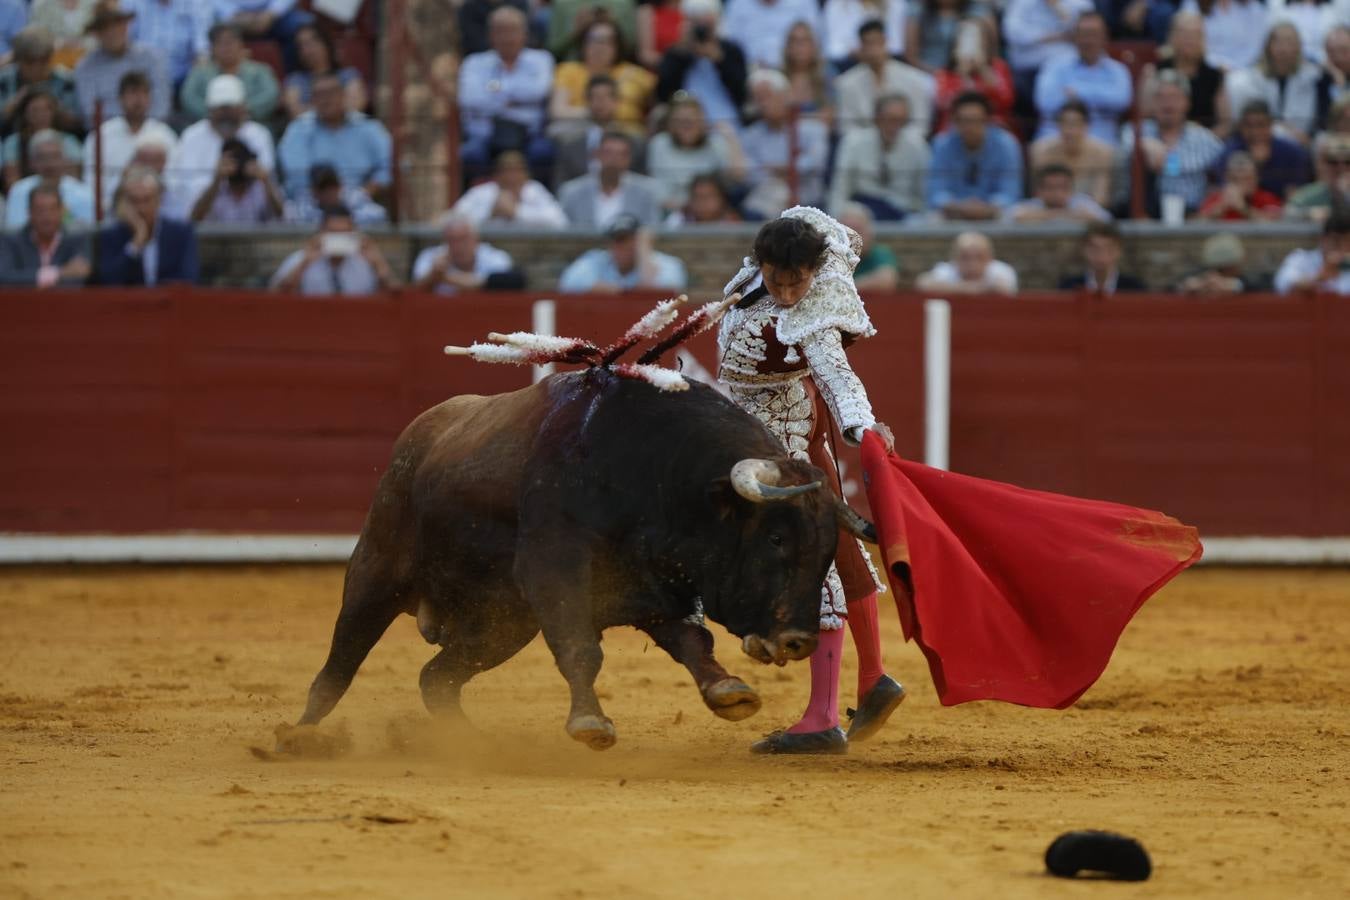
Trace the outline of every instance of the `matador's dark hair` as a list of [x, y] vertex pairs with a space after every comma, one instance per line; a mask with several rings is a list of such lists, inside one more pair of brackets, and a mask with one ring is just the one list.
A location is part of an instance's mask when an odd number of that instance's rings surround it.
[[755, 239], [752, 252], [755, 260], [760, 265], [767, 264], [779, 269], [798, 270], [804, 268], [814, 271], [824, 262], [827, 247], [824, 235], [816, 228], [802, 219], [790, 217], [780, 217], [763, 225]]

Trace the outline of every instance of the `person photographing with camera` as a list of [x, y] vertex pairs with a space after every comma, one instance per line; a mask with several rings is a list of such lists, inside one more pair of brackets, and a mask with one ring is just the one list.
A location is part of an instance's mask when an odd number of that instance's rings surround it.
[[278, 291], [313, 296], [367, 296], [396, 286], [396, 280], [387, 261], [373, 240], [357, 231], [350, 210], [340, 205], [324, 209], [320, 231], [309, 240], [303, 248], [294, 252], [285, 259], [271, 280], [271, 286]]
[[748, 73], [745, 55], [739, 46], [716, 35], [721, 10], [718, 0], [682, 0], [680, 7], [684, 17], [680, 41], [670, 47], [663, 56], [658, 67], [657, 100], [668, 104], [678, 92], [683, 91], [697, 97], [709, 122], [715, 124], [739, 124], [739, 110], [746, 103]]
[[250, 147], [238, 138], [230, 138], [223, 144], [214, 179], [193, 204], [190, 217], [193, 222], [206, 221], [239, 224], [253, 224], [271, 221], [282, 218], [283, 200], [279, 190]]

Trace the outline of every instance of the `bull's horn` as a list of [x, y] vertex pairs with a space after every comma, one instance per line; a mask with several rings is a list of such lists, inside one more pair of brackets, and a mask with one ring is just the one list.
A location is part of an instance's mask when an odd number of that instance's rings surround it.
[[782, 475], [776, 464], [769, 460], [750, 458], [737, 462], [731, 469], [731, 482], [733, 487], [740, 496], [752, 502], [769, 502], [789, 499], [820, 488], [822, 483], [817, 480], [808, 484], [783, 487], [776, 485]]
[[836, 518], [840, 527], [861, 540], [876, 544], [878, 540], [875, 526], [841, 499], [836, 498]]

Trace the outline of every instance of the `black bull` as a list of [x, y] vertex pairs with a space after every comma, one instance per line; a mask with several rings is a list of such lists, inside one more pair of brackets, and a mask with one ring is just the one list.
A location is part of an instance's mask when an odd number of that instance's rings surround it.
[[765, 663], [808, 657], [816, 644], [821, 586], [836, 547], [839, 523], [860, 534], [867, 525], [821, 485], [821, 470], [789, 458], [764, 426], [707, 386], [693, 381], [688, 392], [663, 392], [644, 382], [595, 368], [547, 378], [534, 386], [504, 395], [455, 397], [423, 413], [399, 437], [351, 559], [329, 655], [313, 684], [300, 725], [317, 723], [333, 709], [371, 648], [400, 613], [414, 614], [425, 640], [443, 647], [421, 671], [420, 689], [432, 714], [461, 717], [460, 692], [467, 680], [508, 660], [541, 631], [572, 693], [567, 733], [597, 750], [613, 745], [615, 731], [593, 689], [602, 661], [600, 634], [608, 626], [635, 625], [690, 671], [707, 706], [724, 719], [743, 719], [760, 709], [758, 694], [714, 660], [712, 636], [702, 625], [697, 609], [744, 640], [745, 651]]

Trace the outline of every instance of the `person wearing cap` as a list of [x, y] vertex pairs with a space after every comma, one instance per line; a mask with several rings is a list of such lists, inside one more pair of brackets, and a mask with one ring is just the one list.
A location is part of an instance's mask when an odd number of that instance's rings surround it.
[[45, 89], [57, 98], [59, 106], [55, 127], [62, 131], [77, 132], [82, 122], [74, 79], [69, 71], [53, 64], [54, 44], [51, 34], [43, 28], [30, 25], [16, 35], [13, 42], [13, 62], [0, 68], [0, 130], [10, 127], [19, 107], [29, 92], [38, 88]]
[[98, 149], [102, 154], [102, 185], [104, 206], [109, 209], [116, 185], [130, 161], [138, 143], [144, 138], [154, 137], [171, 152], [177, 144], [178, 136], [168, 125], [150, 116], [151, 84], [144, 72], [132, 71], [121, 77], [118, 92], [122, 115], [105, 120], [101, 126], [101, 149], [99, 136], [92, 132], [86, 137], [84, 147], [84, 181], [92, 190], [95, 185], [95, 170], [98, 165]]
[[214, 78], [207, 89], [207, 118], [192, 125], [183, 131], [169, 165], [167, 178], [173, 203], [169, 213], [177, 218], [188, 219], [194, 205], [216, 176], [223, 144], [229, 138], [238, 138], [252, 150], [262, 171], [270, 175], [275, 169], [275, 152], [271, 134], [265, 126], [248, 119], [243, 82], [237, 76], [225, 74]]
[[645, 226], [653, 226], [659, 223], [662, 214], [661, 187], [654, 179], [630, 171], [633, 155], [632, 141], [627, 134], [615, 131], [607, 133], [602, 137], [596, 154], [599, 165], [595, 173], [581, 176], [562, 185], [558, 193], [558, 200], [569, 222], [574, 226], [591, 229], [605, 228], [620, 215], [629, 214]]
[[29, 193], [40, 185], [57, 190], [62, 198], [68, 224], [89, 224], [93, 222], [94, 210], [92, 192], [88, 186], [66, 174], [68, 163], [65, 154], [65, 136], [55, 130], [45, 129], [31, 136], [28, 145], [28, 160], [35, 173], [19, 180], [10, 188], [5, 216], [5, 228], [12, 230], [22, 228], [28, 221]]
[[1325, 221], [1334, 205], [1350, 201], [1350, 135], [1322, 132], [1315, 140], [1313, 145], [1317, 175], [1317, 180], [1294, 191], [1284, 206], [1284, 218], [1293, 221], [1310, 221], [1318, 223]]
[[207, 96], [209, 85], [218, 75], [227, 74], [238, 77], [243, 84], [246, 104], [250, 117], [261, 124], [267, 122], [276, 111], [280, 94], [278, 82], [270, 66], [248, 59], [242, 28], [232, 23], [220, 22], [211, 27], [209, 33], [210, 57], [194, 65], [182, 86], [179, 96], [181, 107], [195, 119], [205, 118], [209, 111]]
[[1202, 246], [1200, 269], [1180, 279], [1172, 288], [1175, 292], [1192, 295], [1238, 294], [1258, 289], [1259, 283], [1245, 274], [1246, 262], [1246, 251], [1240, 239], [1234, 234], [1225, 232], [1208, 237]]
[[196, 234], [191, 224], [168, 217], [163, 212], [164, 181], [148, 168], [132, 167], [123, 176], [115, 211], [116, 221], [99, 231], [95, 283], [122, 286], [151, 286], [173, 283], [195, 284], [200, 274]]
[[1334, 208], [1325, 221], [1319, 246], [1313, 249], [1296, 249], [1285, 258], [1274, 277], [1274, 288], [1281, 294], [1294, 294], [1331, 293], [1350, 296], [1350, 212], [1342, 208]]
[[319, 163], [310, 169], [309, 190], [296, 199], [286, 199], [284, 217], [286, 222], [318, 225], [322, 222], [324, 209], [340, 205], [348, 209], [355, 223], [360, 226], [387, 222], [388, 216], [384, 207], [374, 201], [361, 188], [343, 186], [335, 167], [327, 163]]
[[397, 286], [397, 281], [387, 261], [376, 243], [368, 236], [359, 233], [348, 209], [340, 205], [324, 209], [320, 232], [313, 236], [302, 249], [295, 251], [285, 259], [271, 280], [271, 287], [278, 291], [313, 296], [365, 296]]
[[709, 122], [737, 126], [741, 119], [740, 111], [747, 98], [748, 68], [745, 55], [739, 45], [718, 36], [721, 8], [719, 0], [681, 0], [680, 9], [683, 16], [680, 40], [665, 51], [658, 67], [657, 101], [669, 104], [679, 94], [697, 98]]
[[150, 115], [158, 120], [167, 120], [172, 102], [172, 83], [169, 77], [166, 56], [157, 49], [131, 43], [128, 25], [135, 14], [122, 8], [113, 0], [102, 0], [96, 8], [85, 30], [94, 36], [98, 46], [82, 58], [74, 73], [81, 113], [87, 126], [93, 126], [97, 100], [103, 102], [102, 116], [105, 120], [122, 114], [118, 92], [122, 76], [130, 71], [144, 71], [151, 81], [152, 91]]
[[520, 290], [526, 286], [525, 274], [517, 267], [507, 252], [481, 241], [474, 223], [465, 216], [452, 213], [444, 217], [442, 224], [444, 243], [426, 248], [419, 253], [413, 267], [412, 278], [417, 288], [451, 296], [461, 291], [492, 290]]
[[63, 225], [64, 211], [60, 192], [51, 186], [43, 184], [30, 192], [28, 197], [29, 213], [27, 226], [17, 233], [0, 235], [0, 285], [43, 288], [83, 284], [90, 273], [88, 240], [69, 235]]
[[312, 84], [313, 109], [292, 120], [285, 130], [278, 147], [281, 176], [288, 196], [296, 198], [307, 189], [310, 170], [318, 163], [328, 163], [337, 171], [344, 187], [362, 189], [373, 199], [378, 200], [392, 182], [392, 142], [390, 134], [380, 122], [348, 107], [347, 92], [338, 72], [329, 72], [315, 77]]
[[497, 159], [492, 179], [475, 186], [463, 194], [453, 207], [452, 212], [463, 215], [480, 227], [490, 222], [494, 225], [510, 225], [543, 229], [561, 229], [568, 225], [567, 217], [560, 205], [542, 184], [530, 178], [529, 168], [524, 154], [513, 151], [500, 153]]
[[647, 289], [682, 290], [688, 285], [685, 265], [677, 258], [653, 249], [651, 232], [642, 228], [636, 217], [625, 214], [615, 219], [606, 231], [608, 247], [589, 250], [567, 266], [560, 277], [559, 291], [566, 293], [611, 293]]
[[1112, 222], [1093, 221], [1088, 223], [1080, 246], [1085, 269], [1081, 274], [1064, 278], [1059, 285], [1060, 290], [1084, 291], [1101, 296], [1109, 296], [1119, 293], [1144, 291], [1147, 287], [1138, 278], [1120, 271], [1119, 264], [1122, 253], [1122, 238], [1118, 227]]

